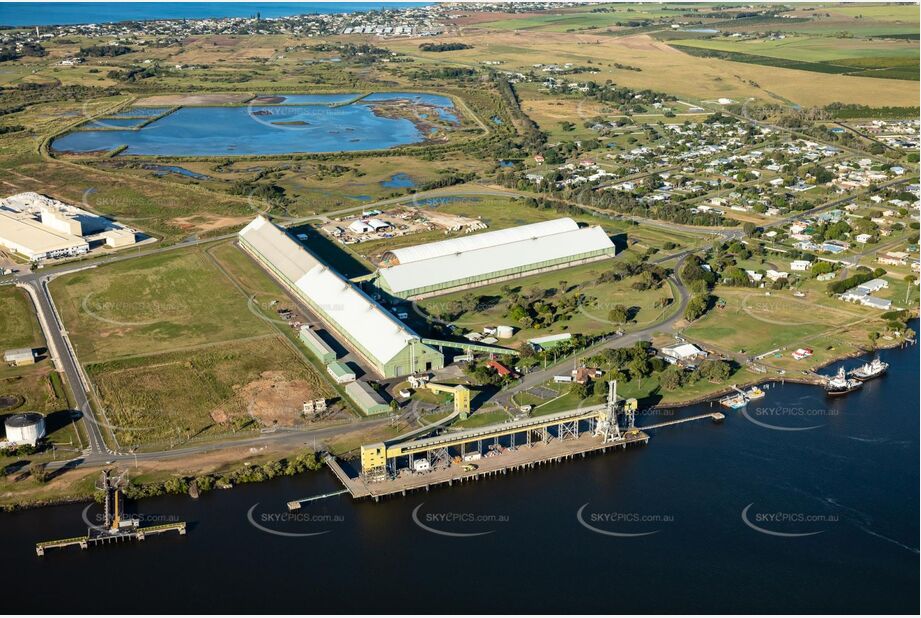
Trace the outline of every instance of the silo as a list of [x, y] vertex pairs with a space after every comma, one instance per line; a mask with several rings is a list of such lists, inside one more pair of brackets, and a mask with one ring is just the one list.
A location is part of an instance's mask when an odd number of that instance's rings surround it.
[[497, 327], [496, 332], [496, 336], [501, 339], [507, 339], [512, 337], [514, 333], [514, 326], [501, 325]]
[[33, 412], [25, 412], [27, 413], [16, 414], [11, 416], [5, 420], [5, 426], [6, 440], [19, 444], [29, 444], [33, 446], [37, 444], [38, 440], [45, 436], [45, 424], [43, 415]]

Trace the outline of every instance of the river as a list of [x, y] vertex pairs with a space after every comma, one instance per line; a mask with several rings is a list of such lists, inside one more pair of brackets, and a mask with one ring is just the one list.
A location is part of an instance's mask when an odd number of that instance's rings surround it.
[[[794, 384], [774, 385], [745, 412], [728, 411], [725, 423], [697, 422], [654, 431], [648, 446], [386, 501], [355, 503], [343, 495], [315, 503], [294, 520], [286, 519], [285, 501], [339, 489], [329, 471], [204, 494], [201, 498], [163, 497], [128, 505], [151, 523], [179, 519], [189, 522], [189, 534], [156, 537], [139, 544], [51, 551], [41, 559], [33, 555], [35, 541], [82, 534], [81, 504], [0, 515], [3, 580], [20, 591], [4, 595], [7, 612], [388, 612], [504, 613], [747, 612], [917, 613], [919, 609], [919, 369], [918, 346], [881, 352], [892, 365], [887, 375], [844, 398], [829, 399], [816, 387]], [[707, 404], [680, 411], [688, 415], [713, 409]]]

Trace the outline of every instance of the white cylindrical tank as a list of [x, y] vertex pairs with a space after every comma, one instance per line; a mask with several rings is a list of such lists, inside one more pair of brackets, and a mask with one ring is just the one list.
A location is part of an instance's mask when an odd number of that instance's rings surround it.
[[4, 424], [7, 441], [19, 444], [29, 444], [33, 446], [37, 444], [38, 440], [45, 436], [45, 426], [44, 417], [38, 413], [30, 412], [13, 415], [6, 419]]
[[501, 325], [497, 327], [496, 332], [496, 336], [501, 339], [507, 339], [512, 337], [514, 333], [514, 326]]

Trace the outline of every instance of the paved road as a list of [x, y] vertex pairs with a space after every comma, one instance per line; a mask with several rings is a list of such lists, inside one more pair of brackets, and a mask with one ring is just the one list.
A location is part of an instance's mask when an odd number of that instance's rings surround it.
[[35, 307], [48, 347], [49, 353], [57, 369], [63, 373], [72, 392], [76, 408], [82, 412], [89, 443], [89, 452], [97, 454], [110, 452], [105, 443], [98, 421], [90, 404], [85, 384], [74, 353], [61, 323], [47, 287], [47, 280], [41, 277], [31, 276], [18, 278], [17, 284], [28, 292]]
[[89, 453], [70, 460], [54, 462], [48, 466], [51, 470], [89, 466], [99, 466], [117, 462], [126, 463], [152, 461], [165, 461], [233, 448], [256, 448], [266, 446], [282, 446], [286, 448], [312, 447], [324, 444], [326, 440], [357, 429], [369, 429], [385, 425], [390, 422], [390, 417], [362, 421], [354, 421], [346, 424], [312, 430], [280, 430], [262, 433], [254, 437], [228, 441], [218, 441], [198, 444], [166, 451], [103, 453]]

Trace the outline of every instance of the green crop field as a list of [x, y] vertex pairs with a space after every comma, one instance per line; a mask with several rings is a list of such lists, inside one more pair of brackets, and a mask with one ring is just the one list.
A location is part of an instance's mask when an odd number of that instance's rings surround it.
[[898, 79], [918, 79], [919, 55], [917, 44], [910, 41], [876, 41], [840, 39], [826, 37], [791, 36], [782, 40], [747, 40], [735, 41], [715, 38], [674, 41], [670, 43], [675, 47], [698, 56], [722, 58], [733, 61], [824, 73], [843, 74]]

